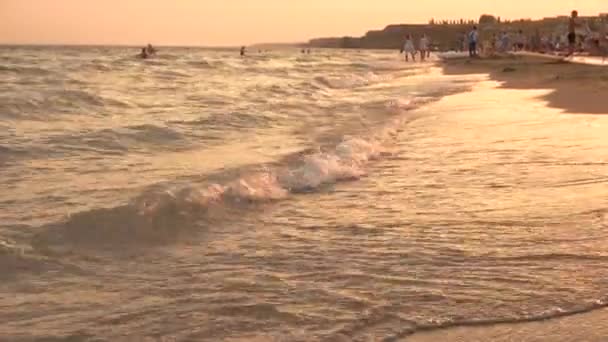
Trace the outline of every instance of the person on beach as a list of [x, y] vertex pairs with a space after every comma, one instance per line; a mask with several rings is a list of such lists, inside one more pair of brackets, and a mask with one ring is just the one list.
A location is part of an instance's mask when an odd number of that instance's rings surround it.
[[493, 49], [495, 54], [499, 53], [502, 49], [501, 34], [494, 34], [493, 37]]
[[528, 45], [528, 49], [534, 52], [538, 52], [542, 50], [542, 41], [541, 34], [539, 29], [536, 29], [534, 34], [531, 38]]
[[459, 51], [464, 52], [468, 47], [468, 35], [466, 32], [462, 32], [459, 41]]
[[408, 34], [406, 37], [405, 42], [403, 47], [403, 51], [405, 55], [405, 61], [409, 63], [409, 57], [411, 54], [412, 60], [412, 61], [416, 61], [415, 57], [416, 53], [416, 49], [415, 49], [413, 41], [412, 36]]
[[572, 10], [571, 16], [569, 20], [568, 33], [568, 44], [569, 48], [567, 57], [568, 56], [570, 56], [574, 54], [576, 50], [576, 43], [577, 39], [576, 38], [577, 34], [576, 33], [577, 29], [581, 26], [580, 22], [578, 18], [578, 11], [574, 10], [573, 12]]
[[553, 49], [551, 45], [550, 39], [547, 35], [543, 35], [540, 40], [540, 46], [541, 52], [546, 53], [552, 51]]
[[496, 56], [496, 55], [498, 51], [499, 43], [499, 39], [497, 34], [495, 32], [492, 36], [491, 40], [488, 43], [488, 55], [491, 56]]
[[515, 43], [514, 50], [517, 51], [523, 51], [525, 47], [525, 39], [526, 41], [524, 34], [522, 30], [519, 30], [517, 34], [515, 39]]
[[510, 49], [510, 38], [509, 34], [505, 31], [503, 31], [500, 38], [501, 42], [500, 47], [501, 45], [501, 52], [504, 53], [508, 52]]
[[562, 50], [564, 45], [563, 42], [563, 37], [559, 35], [555, 35], [553, 38], [553, 42], [552, 43], [554, 50], [559, 51], [561, 51]]
[[427, 54], [429, 51], [429, 41], [426, 35], [424, 33], [419, 42], [419, 48], [421, 59], [421, 61], [423, 61], [427, 58]]
[[548, 42], [547, 43], [548, 48], [551, 52], [555, 52], [556, 50], [556, 46], [555, 41], [556, 43], [555, 35], [556, 34], [552, 33], [547, 37]]
[[478, 57], [477, 48], [479, 37], [478, 31], [477, 30], [477, 26], [473, 26], [473, 27], [472, 31], [468, 34], [469, 48], [469, 56], [472, 58]]

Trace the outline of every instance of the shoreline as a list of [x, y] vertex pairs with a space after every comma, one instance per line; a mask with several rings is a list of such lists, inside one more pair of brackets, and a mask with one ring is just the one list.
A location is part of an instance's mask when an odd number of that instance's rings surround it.
[[446, 75], [461, 75], [481, 73], [489, 75], [491, 79], [502, 83], [502, 88], [527, 90], [525, 89], [546, 89], [553, 90], [548, 94], [540, 97], [539, 99], [546, 102], [548, 107], [560, 109], [566, 113], [577, 114], [608, 114], [608, 102], [605, 101], [608, 94], [608, 67], [576, 64], [530, 56], [507, 56], [500, 58], [445, 60], [439, 64]]
[[[552, 61], [538, 57], [528, 56], [510, 56], [502, 58], [447, 60], [439, 64], [447, 75], [488, 74], [492, 80], [501, 83], [501, 88], [526, 90], [551, 89], [548, 94], [540, 96], [538, 100], [545, 102], [547, 107], [558, 109], [567, 114], [608, 115], [608, 102], [604, 100], [608, 92], [608, 68], [597, 66]], [[456, 323], [433, 329], [420, 329], [409, 335], [400, 337], [397, 341], [418, 342], [450, 341], [459, 342], [484, 342], [488, 341], [503, 342], [519, 341], [526, 342], [583, 341], [596, 342], [605, 341], [608, 335], [608, 307], [604, 302], [598, 305], [570, 312], [558, 312], [553, 315], [517, 320], [505, 320]]]
[[565, 313], [550, 317], [535, 319], [525, 319], [521, 321], [485, 322], [448, 326], [435, 329], [420, 330], [399, 339], [399, 341], [412, 342], [452, 341], [457, 342], [484, 342], [488, 341], [503, 342], [519, 341], [527, 342], [580, 341], [596, 342], [605, 341], [608, 334], [608, 308], [604, 305], [588, 310], [582, 310], [569, 313]]

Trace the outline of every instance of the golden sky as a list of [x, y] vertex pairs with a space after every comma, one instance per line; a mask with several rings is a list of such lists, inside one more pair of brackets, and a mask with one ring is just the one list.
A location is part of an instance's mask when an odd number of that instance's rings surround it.
[[505, 18], [540, 17], [567, 14], [576, 7], [584, 16], [608, 11], [608, 0], [0, 0], [0, 43], [87, 44], [134, 44], [139, 45], [149, 42], [161, 45], [239, 45], [260, 42], [295, 42], [321, 36], [361, 35], [370, 29], [379, 29], [391, 23], [417, 23], [426, 22], [431, 18], [477, 18], [483, 13], [500, 15]]

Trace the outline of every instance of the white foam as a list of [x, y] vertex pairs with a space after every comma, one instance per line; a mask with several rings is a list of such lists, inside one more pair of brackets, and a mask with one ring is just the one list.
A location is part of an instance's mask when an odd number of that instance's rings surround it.
[[226, 190], [222, 185], [213, 184], [205, 188], [200, 188], [193, 186], [185, 186], [177, 188], [155, 191], [143, 194], [134, 201], [134, 205], [140, 215], [145, 216], [155, 215], [162, 211], [170, 209], [181, 211], [186, 211], [195, 208], [206, 208], [211, 204], [219, 201]]
[[358, 138], [352, 138], [344, 141], [337, 146], [334, 151], [327, 153], [316, 153], [302, 157], [301, 161], [294, 166], [246, 175], [224, 185], [216, 184], [201, 188], [192, 185], [148, 193], [141, 196], [134, 203], [140, 215], [153, 216], [170, 210], [174, 212], [199, 212], [215, 204], [224, 203], [256, 202], [278, 200], [289, 196], [290, 192], [312, 191], [323, 185], [348, 180], [355, 180], [365, 175], [364, 166], [369, 160], [380, 156], [382, 149], [379, 144]]
[[227, 196], [237, 201], [247, 200], [248, 201], [253, 201], [276, 200], [284, 198], [288, 195], [288, 191], [280, 185], [274, 172], [270, 171], [265, 172], [256, 173], [239, 179], [229, 184], [223, 194], [225, 197]]
[[[278, 168], [247, 174], [227, 183], [202, 186], [192, 184], [167, 190], [154, 191], [140, 196], [134, 203], [140, 215], [150, 216], [169, 211], [180, 213], [201, 212], [213, 205], [228, 205], [245, 202], [260, 202], [278, 200], [288, 197], [290, 193], [315, 190], [324, 185], [342, 181], [358, 179], [366, 174], [365, 167], [369, 161], [384, 155], [386, 142], [396, 135], [405, 118], [401, 116], [393, 120], [366, 137], [348, 137], [332, 149], [313, 153], [301, 157], [298, 162]], [[428, 102], [428, 99], [414, 99], [397, 100], [397, 106], [403, 108], [412, 108], [419, 104]]]
[[352, 74], [344, 76], [320, 76], [315, 78], [316, 81], [330, 88], [337, 89], [344, 89], [361, 87], [390, 80], [393, 76], [387, 75], [381, 76], [373, 72], [369, 72], [363, 75]]
[[388, 101], [386, 105], [387, 109], [394, 111], [412, 110], [428, 102], [432, 101], [432, 98], [426, 97], [416, 97], [412, 98], [402, 98], [394, 100]]
[[333, 183], [342, 180], [348, 180], [360, 178], [364, 173], [359, 167], [347, 164], [335, 154], [316, 154], [314, 155], [306, 156], [303, 163], [300, 167], [288, 170], [280, 179], [283, 186], [291, 191], [302, 191], [315, 189], [324, 184]]
[[370, 160], [380, 156], [382, 150], [380, 142], [369, 141], [357, 138], [353, 138], [344, 141], [336, 147], [336, 155], [344, 162], [349, 162], [358, 166]]

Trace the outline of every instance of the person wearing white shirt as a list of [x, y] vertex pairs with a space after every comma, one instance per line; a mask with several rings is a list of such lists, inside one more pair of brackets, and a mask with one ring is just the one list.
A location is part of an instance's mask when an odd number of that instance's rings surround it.
[[477, 29], [477, 26], [473, 26], [473, 30], [468, 34], [469, 48], [469, 55], [471, 58], [476, 57], [478, 56], [477, 52], [477, 48], [479, 37]]
[[419, 49], [421, 57], [421, 61], [423, 61], [425, 60], [427, 56], [427, 52], [429, 48], [429, 41], [426, 35], [424, 33], [423, 35], [419, 42]]
[[409, 61], [409, 58], [411, 54], [412, 59], [415, 63], [415, 59], [416, 51], [413, 40], [411, 35], [407, 34], [403, 49], [404, 55], [405, 53], [405, 58], [406, 62]]

